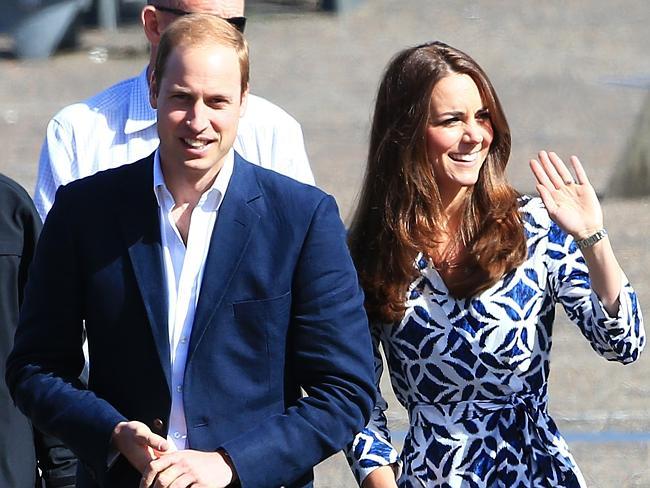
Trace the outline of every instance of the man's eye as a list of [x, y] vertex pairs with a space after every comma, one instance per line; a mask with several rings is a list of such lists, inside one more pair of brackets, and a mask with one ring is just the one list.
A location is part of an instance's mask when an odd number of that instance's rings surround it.
[[227, 105], [227, 101], [221, 98], [217, 98], [219, 99], [213, 99], [208, 102], [208, 103], [211, 107], [218, 108], [223, 108]]

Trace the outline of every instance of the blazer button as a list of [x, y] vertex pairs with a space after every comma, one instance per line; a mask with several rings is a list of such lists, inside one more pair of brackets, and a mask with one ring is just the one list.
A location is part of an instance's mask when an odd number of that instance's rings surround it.
[[164, 425], [163, 421], [161, 419], [157, 418], [153, 420], [153, 429], [159, 432], [162, 432]]

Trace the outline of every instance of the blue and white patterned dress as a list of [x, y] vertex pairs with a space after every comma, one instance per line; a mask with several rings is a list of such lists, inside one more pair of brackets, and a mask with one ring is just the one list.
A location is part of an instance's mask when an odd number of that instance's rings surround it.
[[[419, 277], [410, 285], [405, 316], [399, 323], [373, 327], [378, 392], [382, 365], [378, 348], [381, 341], [387, 359], [392, 385], [398, 400], [408, 410], [410, 426], [401, 455], [402, 471], [398, 483], [399, 487], [479, 488], [584, 487], [584, 479], [547, 409], [547, 388], [554, 307], [559, 301], [596, 351], [606, 359], [628, 363], [634, 361], [644, 347], [645, 337], [641, 313], [635, 293], [625, 278], [617, 317], [610, 317], [591, 290], [585, 261], [573, 241], [550, 218], [540, 199], [524, 197], [521, 201], [521, 212], [525, 226], [528, 254], [526, 261], [489, 289], [470, 299], [456, 300], [450, 297], [440, 275], [425, 259], [418, 258]], [[398, 454], [392, 446], [384, 412], [386, 404], [378, 393], [378, 400], [371, 420], [365, 430], [357, 435], [348, 453], [348, 458], [359, 483], [376, 467], [396, 462]]]

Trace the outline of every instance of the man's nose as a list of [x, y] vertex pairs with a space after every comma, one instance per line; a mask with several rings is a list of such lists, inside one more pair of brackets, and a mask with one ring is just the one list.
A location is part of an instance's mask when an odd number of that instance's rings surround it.
[[198, 102], [193, 105], [192, 109], [188, 111], [186, 119], [186, 124], [193, 132], [198, 133], [202, 132], [206, 128], [208, 124], [207, 108], [205, 106], [202, 102]]

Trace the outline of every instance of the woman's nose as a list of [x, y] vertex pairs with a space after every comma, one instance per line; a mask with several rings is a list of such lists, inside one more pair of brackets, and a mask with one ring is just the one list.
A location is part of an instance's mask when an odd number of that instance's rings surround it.
[[463, 138], [464, 142], [476, 144], [482, 142], [484, 137], [483, 130], [479, 123], [474, 121], [466, 125], [466, 129]]

